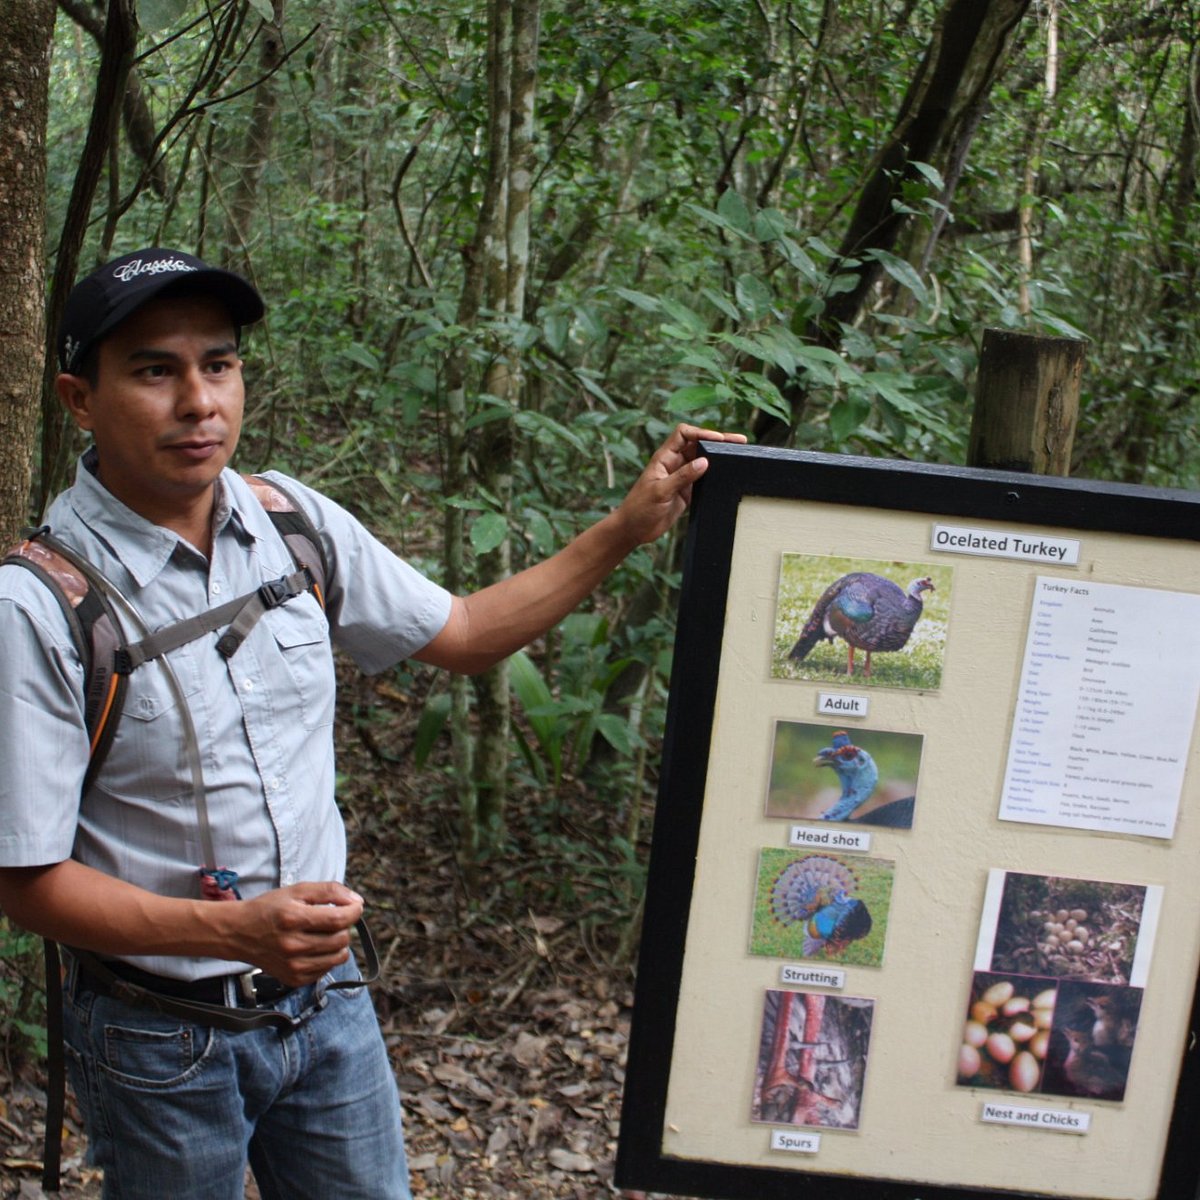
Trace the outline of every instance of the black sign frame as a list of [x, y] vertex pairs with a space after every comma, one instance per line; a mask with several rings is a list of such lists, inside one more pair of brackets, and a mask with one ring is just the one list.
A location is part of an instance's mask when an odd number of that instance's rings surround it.
[[[1200, 496], [1183, 491], [705, 442], [709, 468], [696, 488], [686, 541], [675, 647], [616, 1166], [616, 1184], [623, 1188], [727, 1200], [975, 1200], [984, 1195], [1019, 1200], [1073, 1200], [1063, 1194], [1005, 1190], [1001, 1180], [986, 1188], [881, 1179], [668, 1156], [662, 1147], [682, 969], [701, 826], [735, 532], [741, 503], [749, 497], [879, 508], [938, 517], [1127, 534], [1139, 537], [1200, 541]], [[1195, 1196], [1200, 1182], [1200, 1070], [1195, 1049], [1200, 1043], [1200, 988], [1191, 996], [1188, 1044], [1179, 1048], [1182, 1062], [1161, 1170], [1158, 1200]]]

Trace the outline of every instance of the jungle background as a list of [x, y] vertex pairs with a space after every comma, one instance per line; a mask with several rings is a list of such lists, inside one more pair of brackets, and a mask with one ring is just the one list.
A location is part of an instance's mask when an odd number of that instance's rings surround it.
[[[5, 237], [0, 294], [0, 525], [9, 540], [67, 480], [79, 447], [53, 400], [47, 343], [71, 280], [109, 256], [152, 243], [179, 247], [248, 273], [269, 300], [269, 317], [246, 343], [249, 401], [239, 467], [290, 470], [356, 510], [389, 544], [456, 590], [479, 586], [546, 554], [615, 503], [663, 434], [680, 418], [748, 431], [758, 443], [947, 463], [963, 463], [980, 338], [988, 326], [1088, 340], [1074, 474], [1182, 488], [1196, 486], [1197, 265], [1200, 21], [1192, 0], [653, 0], [0, 0], [0, 201]], [[345, 673], [338, 730], [354, 880], [379, 916], [389, 978], [376, 997], [406, 1092], [417, 1190], [426, 1196], [592, 1196], [608, 1194], [658, 750], [669, 673], [680, 531], [632, 555], [590, 606], [504, 668], [467, 682], [408, 665], [369, 681]], [[0, 1190], [35, 1189], [43, 1031], [37, 947], [18, 930], [0, 925]], [[67, 1188], [95, 1189], [69, 1126]]]

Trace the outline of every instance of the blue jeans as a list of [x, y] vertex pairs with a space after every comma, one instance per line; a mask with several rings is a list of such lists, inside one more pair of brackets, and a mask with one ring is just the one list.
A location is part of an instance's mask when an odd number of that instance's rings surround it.
[[[104, 1200], [243, 1200], [245, 1169], [249, 1162], [264, 1200], [411, 1200], [402, 1134], [399, 1094], [367, 989], [324, 991], [324, 981], [289, 994], [272, 1007], [297, 1015], [311, 1009], [311, 1016], [292, 1031], [268, 1029], [231, 1033], [134, 1007], [75, 985], [73, 967], [68, 974], [64, 1015], [68, 1071], [85, 1119], [92, 1163], [104, 1170]], [[332, 977], [356, 977], [352, 962], [332, 973]]]

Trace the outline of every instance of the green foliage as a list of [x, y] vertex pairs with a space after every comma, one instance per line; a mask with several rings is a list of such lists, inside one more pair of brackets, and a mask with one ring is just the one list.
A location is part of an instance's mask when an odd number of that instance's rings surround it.
[[671, 359], [679, 381], [668, 400], [668, 410], [686, 418], [736, 428], [748, 425], [758, 410], [790, 423], [793, 412], [783, 393], [804, 393], [808, 418], [797, 433], [812, 448], [907, 455], [919, 446], [923, 459], [960, 460], [965, 448], [966, 377], [974, 363], [974, 348], [961, 346], [962, 325], [937, 305], [930, 289], [910, 263], [885, 250], [869, 250], [861, 257], [876, 261], [914, 307], [905, 315], [880, 313], [869, 324], [839, 329], [838, 348], [830, 347], [820, 325], [828, 300], [851, 285], [847, 270], [861, 261], [843, 259], [821, 238], [792, 227], [782, 210], [755, 209], [735, 193], [726, 190], [714, 210], [688, 204], [689, 215], [721, 233], [725, 288], [702, 287], [703, 309], [676, 298], [622, 289], [617, 294], [660, 321], [659, 329], [677, 348]]
[[46, 1052], [45, 1004], [41, 940], [10, 925], [6, 918], [0, 915], [0, 1044], [10, 1048], [27, 1049], [38, 1057], [44, 1057]]
[[[1090, 473], [1116, 470], [1128, 450], [1154, 482], [1189, 481], [1194, 469], [1191, 381], [1196, 375], [1194, 198], [1172, 199], [1179, 172], [1162, 147], [1179, 147], [1187, 56], [1169, 20], [1137, 22], [1110, 0], [1091, 0], [1062, 12], [1059, 92], [1047, 116], [1039, 81], [1045, 50], [1038, 24], [1026, 21], [948, 205], [944, 168], [919, 162], [896, 203], [915, 231], [899, 248], [861, 250], [883, 278], [854, 327], [812, 334], [829, 299], [849, 285], [853, 260], [837, 259], [838, 231], [923, 53], [939, 5], [911, 5], [898, 23], [877, 6], [851, 4], [831, 25], [817, 3], [782, 10], [693, 0], [615, 6], [543, 4], [533, 289], [526, 344], [538, 415], [569, 430], [579, 412], [636, 406], [742, 424], [758, 412], [787, 415], [797, 390], [807, 397], [793, 436], [803, 446], [961, 462], [978, 337], [986, 324], [1089, 336], [1092, 344], [1079, 452]], [[248, 448], [363, 500], [382, 520], [399, 520], [409, 446], [437, 413], [446, 351], [461, 348], [482, 368], [494, 329], [455, 327], [461, 256], [478, 210], [486, 113], [484, 21], [460, 0], [420, 6], [408, 0], [290, 0], [286, 37], [301, 48], [275, 80], [279, 104], [272, 161], [260, 182], [261, 221], [249, 248], [258, 279], [274, 302], [255, 421]], [[182, 186], [166, 204], [144, 192], [119, 222], [117, 250], [153, 239], [192, 245], [203, 229], [208, 253], [220, 253], [221, 199], [235, 182], [240, 140], [254, 100], [254, 54], [244, 52], [213, 90], [221, 100], [172, 128], [163, 149]], [[199, 0], [144, 0], [141, 22], [159, 46], [138, 65], [154, 112], [164, 120], [183, 100], [204, 45], [201, 29], [171, 37], [206, 6]], [[53, 231], [60, 220], [95, 48], [59, 21], [50, 171]], [[1035, 243], [1028, 312], [1022, 312], [1009, 214], [1019, 206], [1033, 214]], [[1023, 196], [1023, 163], [1036, 121], [1046, 120], [1035, 193]], [[922, 262], [922, 242], [940, 217], [949, 216], [931, 261]], [[271, 4], [255, 0], [241, 35], [248, 42]], [[412, 242], [406, 247], [387, 196], [394, 186]], [[1174, 280], [1185, 303], [1163, 307]], [[396, 165], [416, 151], [400, 180]]]
[[577, 915], [578, 933], [593, 962], [607, 961], [610, 966], [628, 968], [633, 939], [616, 934], [636, 921], [639, 900], [645, 888], [646, 866], [637, 848], [619, 835], [608, 834], [603, 843], [545, 828], [533, 836], [534, 850], [527, 868], [514, 874], [505, 883], [505, 889], [526, 903], [551, 906]]
[[[905, 5], [693, 1], [542, 3], [528, 298], [523, 313], [463, 315], [463, 280], [475, 248], [489, 140], [485, 10], [464, 0], [287, 0], [284, 66], [264, 83], [255, 38], [269, 0], [237, 5], [242, 19], [216, 73], [198, 83], [225, 0], [143, 0], [139, 74], [172, 187], [161, 197], [139, 184], [143, 166], [125, 137], [93, 211], [83, 262], [150, 243], [185, 246], [215, 261], [246, 262], [270, 303], [268, 320], [246, 340], [250, 395], [240, 465], [290, 469], [344, 502], [419, 567], [441, 573], [440, 521], [464, 513], [469, 564], [508, 542], [517, 568], [544, 557], [617, 502], [654, 445], [678, 418], [745, 429], [764, 416], [784, 422], [793, 445], [958, 464], [965, 456], [979, 340], [986, 325], [1089, 338], [1076, 469], [1088, 475], [1190, 486], [1200, 481], [1194, 380], [1200, 375], [1194, 162], [1188, 160], [1189, 26], [1169, 7], [1145, 12], [1103, 0], [1061, 6], [1058, 94], [1046, 101], [1044, 22], [1026, 18], [962, 163], [909, 163], [894, 203], [908, 223], [896, 244], [841, 249], [846, 223], [892, 129], [945, 6], [932, 0]], [[593, 615], [549, 638], [545, 655], [515, 664], [527, 727], [517, 751], [535, 780], [560, 784], [611, 744], [626, 764], [606, 785], [619, 798], [661, 717], [661, 679], [671, 643], [670, 594], [677, 581], [669, 545], [636, 551], [608, 583]], [[97, 45], [63, 14], [57, 22], [47, 180], [51, 247], [62, 225], [95, 75]], [[455, 363], [465, 371], [461, 389], [473, 452], [512, 429], [511, 497], [477, 486], [447, 495], [445, 437]], [[267, 85], [276, 110], [245, 245], [231, 234], [228, 210], [253, 149], [246, 134]], [[485, 374], [499, 352], [519, 358], [523, 390], [513, 401], [489, 395]], [[426, 761], [446, 720], [446, 700], [434, 698], [420, 723], [415, 760]], [[876, 279], [852, 319], [833, 320], [832, 304], [852, 293], [864, 266]], [[1028, 263], [1017, 254], [1018, 215], [1031, 218]], [[121, 205], [111, 248], [100, 245], [113, 197]], [[646, 686], [626, 694], [628, 660], [648, 672]]]
[[608, 659], [609, 623], [601, 614], [581, 612], [565, 618], [558, 631], [559, 654], [554, 679], [558, 689], [557, 698], [547, 680], [527, 654], [520, 652], [512, 657], [512, 688], [524, 711], [533, 740], [517, 729], [517, 739], [524, 759], [540, 784], [559, 788], [565, 772], [573, 772], [588, 761], [595, 737], [600, 736], [620, 755], [628, 759], [640, 739], [630, 727], [628, 719], [605, 709], [609, 691], [631, 662], [629, 658]]
[[448, 693], [443, 692], [429, 698], [423, 706], [414, 739], [412, 755], [414, 768], [420, 769], [425, 766], [437, 740], [449, 720], [451, 709], [451, 698]]

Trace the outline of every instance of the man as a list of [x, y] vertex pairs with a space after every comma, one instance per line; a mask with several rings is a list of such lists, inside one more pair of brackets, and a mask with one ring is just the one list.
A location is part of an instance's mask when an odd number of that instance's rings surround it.
[[[581, 602], [635, 546], [657, 538], [681, 515], [707, 462], [696, 456], [697, 440], [724, 436], [682, 425], [665, 441], [619, 507], [547, 561], [471, 596], [453, 597], [388, 552], [348, 513], [296, 481], [270, 475], [316, 526], [329, 565], [324, 612], [307, 592], [267, 612], [228, 659], [208, 633], [134, 672], [114, 742], [97, 781], [80, 797], [89, 752], [81, 702], [85, 674], [57, 598], [33, 573], [0, 568], [0, 620], [9, 665], [0, 685], [0, 908], [18, 924], [103, 960], [103, 972], [68, 956], [65, 1018], [71, 1075], [108, 1198], [240, 1199], [247, 1160], [266, 1200], [338, 1197], [406, 1200], [409, 1194], [395, 1085], [374, 1014], [349, 949], [364, 901], [344, 883], [345, 834], [333, 800], [333, 670], [330, 641], [372, 672], [408, 657], [456, 671], [482, 671], [543, 633]], [[53, 532], [110, 578], [152, 632], [246, 594], [294, 569], [284, 544], [244, 480], [229, 469], [244, 411], [240, 331], [263, 316], [263, 302], [247, 281], [179, 252], [150, 249], [116, 259], [75, 286], [60, 330], [59, 398], [94, 443], [48, 516]], [[232, 1032], [128, 1003], [105, 981], [110, 973], [157, 995], [287, 1014], [291, 1027]], [[239, 903], [203, 899], [197, 869], [211, 845], [219, 865], [235, 871]]]

